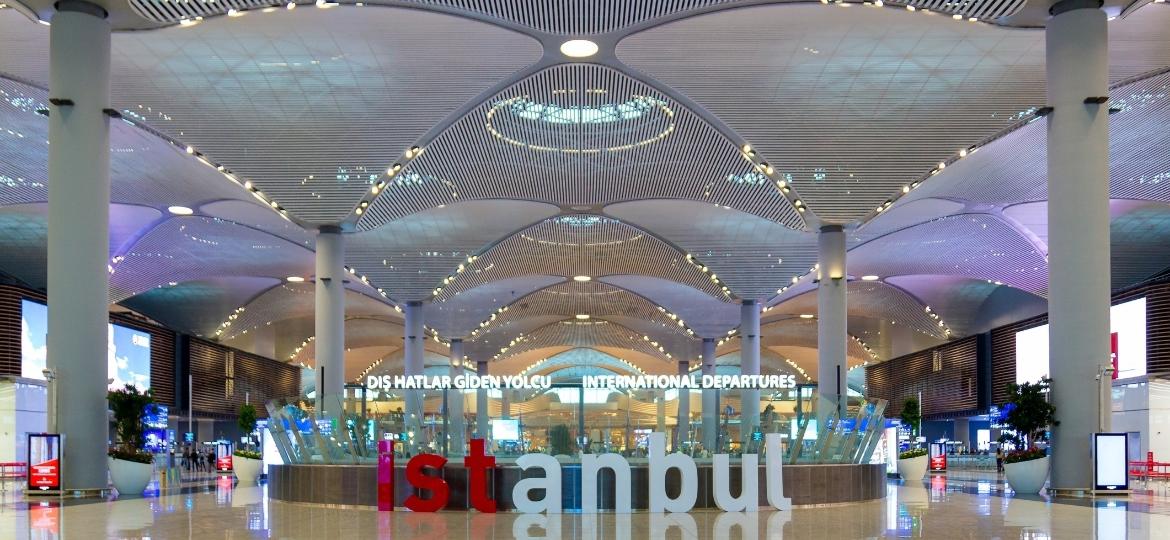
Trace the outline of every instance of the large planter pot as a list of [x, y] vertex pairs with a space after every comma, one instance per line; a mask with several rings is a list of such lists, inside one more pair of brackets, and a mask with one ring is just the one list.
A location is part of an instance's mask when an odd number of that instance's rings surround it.
[[1016, 493], [1037, 494], [1044, 486], [1049, 474], [1049, 456], [1038, 459], [1006, 464], [1004, 466], [1007, 482]]
[[238, 486], [250, 486], [255, 485], [263, 467], [263, 461], [261, 460], [247, 458], [236, 455], [232, 458], [233, 469], [238, 479]]
[[151, 480], [153, 472], [153, 464], [143, 463], [112, 458], [108, 458], [108, 464], [114, 487], [118, 492], [119, 496], [141, 495]]
[[917, 457], [897, 460], [897, 466], [899, 474], [906, 482], [920, 482], [925, 477], [929, 464], [929, 457], [926, 455]]

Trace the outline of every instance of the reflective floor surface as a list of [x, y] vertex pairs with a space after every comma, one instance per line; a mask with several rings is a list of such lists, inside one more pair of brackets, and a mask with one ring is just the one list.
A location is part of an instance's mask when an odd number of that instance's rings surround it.
[[0, 500], [0, 539], [117, 538], [140, 539], [195, 538], [219, 539], [286, 538], [361, 539], [371, 538], [446, 539], [581, 538], [585, 539], [764, 538], [775, 539], [882, 538], [1121, 539], [1130, 540], [1170, 538], [1170, 488], [1165, 482], [1143, 486], [1128, 499], [1048, 499], [1042, 496], [1015, 496], [994, 473], [935, 475], [917, 486], [891, 482], [885, 500], [822, 508], [802, 508], [787, 512], [764, 511], [754, 514], [698, 511], [686, 514], [579, 515], [482, 514], [471, 512], [445, 512], [433, 514], [385, 513], [362, 509], [330, 509], [267, 500], [264, 487], [233, 487], [228, 478], [189, 481], [163, 490], [162, 495], [116, 500], [27, 498], [10, 484]]

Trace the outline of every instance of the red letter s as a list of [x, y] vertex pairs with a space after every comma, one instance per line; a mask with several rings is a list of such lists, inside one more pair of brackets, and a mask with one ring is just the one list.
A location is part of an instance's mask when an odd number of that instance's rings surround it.
[[419, 489], [431, 491], [433, 495], [428, 499], [422, 499], [415, 495], [408, 497], [404, 503], [407, 508], [416, 512], [434, 512], [440, 510], [447, 504], [449, 496], [449, 486], [441, 477], [429, 476], [423, 473], [423, 468], [433, 468], [441, 471], [447, 460], [439, 455], [431, 454], [421, 454], [409, 460], [406, 470], [406, 478], [412, 486]]

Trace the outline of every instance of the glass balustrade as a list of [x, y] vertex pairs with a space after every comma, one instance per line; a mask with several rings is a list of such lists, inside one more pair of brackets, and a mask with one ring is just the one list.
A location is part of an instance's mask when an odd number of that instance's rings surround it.
[[[558, 384], [546, 390], [397, 390], [393, 392], [347, 391], [344, 397], [328, 397], [322, 405], [307, 399], [279, 399], [268, 402], [269, 428], [282, 458], [288, 463], [355, 464], [376, 462], [378, 440], [393, 440], [399, 458], [430, 452], [460, 461], [473, 438], [485, 439], [487, 451], [506, 464], [527, 453], [546, 453], [568, 462], [579, 460], [580, 453], [617, 453], [633, 459], [646, 457], [650, 432], [666, 432], [670, 451], [683, 452], [702, 462], [717, 454], [761, 453], [766, 434], [781, 434], [786, 464], [867, 463], [881, 439], [886, 402], [879, 400], [851, 397], [843, 408], [836, 401], [821, 399], [810, 386], [781, 390], [761, 390], [759, 403], [744, 404], [742, 390], [627, 390], [587, 389], [575, 384]], [[479, 391], [486, 394], [487, 407], [482, 416], [477, 409]]]

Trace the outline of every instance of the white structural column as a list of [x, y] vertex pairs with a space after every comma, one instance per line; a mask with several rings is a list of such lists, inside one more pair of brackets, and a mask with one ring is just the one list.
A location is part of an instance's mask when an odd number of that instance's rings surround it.
[[316, 373], [317, 381], [317, 409], [323, 418], [337, 418], [341, 411], [344, 383], [345, 330], [345, 280], [347, 276], [344, 265], [344, 239], [339, 228], [330, 226], [319, 228], [316, 241], [315, 328]]
[[818, 287], [817, 293], [818, 311], [817, 333], [818, 339], [818, 393], [822, 401], [817, 406], [818, 425], [823, 427], [825, 418], [834, 408], [821, 406], [822, 403], [835, 403], [839, 418], [844, 418], [847, 401], [846, 389], [848, 332], [847, 327], [847, 293], [846, 242], [844, 230], [840, 225], [826, 225], [821, 228], [818, 237], [819, 254], [817, 271]]
[[[465, 431], [463, 395], [462, 390], [456, 388], [452, 388], [447, 391], [448, 399], [448, 421], [449, 443], [449, 456], [464, 456], [464, 435]], [[450, 340], [450, 374], [452, 378], [464, 374], [464, 344], [462, 339], [455, 338]]]
[[[718, 398], [717, 391], [713, 389], [703, 389], [701, 414], [702, 444], [704, 449], [715, 454], [717, 450], [719, 425]], [[702, 338], [702, 376], [715, 375], [716, 357], [716, 342], [714, 338]]]
[[[677, 416], [675, 438], [673, 445], [675, 451], [681, 450], [682, 445], [690, 440], [689, 436], [690, 424], [690, 391], [684, 388], [678, 390], [678, 397]], [[685, 377], [689, 375], [689, 362], [681, 359], [678, 363], [678, 375]]]
[[[404, 365], [404, 372], [405, 376], [424, 375], [425, 338], [422, 302], [412, 301], [405, 306]], [[408, 434], [408, 447], [413, 456], [418, 446], [418, 441], [422, 437], [423, 397], [422, 390], [413, 390], [404, 390], [406, 408], [405, 413], [405, 421]]]
[[1108, 174], [1108, 104], [1088, 102], [1108, 95], [1107, 21], [1098, 1], [1066, 0], [1052, 7], [1046, 33], [1048, 106], [1054, 107], [1047, 119], [1047, 130], [1050, 351], [1050, 373], [1053, 380], [1052, 399], [1060, 425], [1053, 429], [1051, 486], [1057, 489], [1082, 489], [1092, 487], [1090, 437], [1099, 419], [1096, 373], [1110, 362], [1110, 248]]
[[58, 3], [50, 31], [50, 56], [49, 177], [47, 275], [48, 310], [47, 365], [54, 373], [54, 412], [58, 431], [64, 434], [64, 453], [68, 463], [63, 469], [63, 488], [70, 490], [106, 489], [107, 483], [106, 449], [108, 434], [106, 391], [106, 351], [109, 303], [108, 288], [109, 241], [108, 230], [110, 190], [108, 116], [102, 111], [110, 106], [110, 51], [111, 29], [104, 9], [92, 3], [66, 0]]
[[[743, 300], [741, 307], [741, 375], [760, 375], [760, 306], [755, 300]], [[741, 390], [741, 403], [742, 407], [740, 439], [746, 449], [751, 440], [751, 435], [758, 428], [760, 420], [760, 389]]]
[[[486, 388], [477, 389], [476, 416], [476, 424], [477, 438], [488, 440], [490, 433], [490, 429], [488, 409], [488, 396]], [[476, 372], [480, 377], [489, 375], [488, 361], [484, 360], [479, 360], [476, 364]]]
[[657, 390], [655, 395], [656, 403], [656, 431], [665, 434], [666, 426], [666, 398], [664, 390]]

